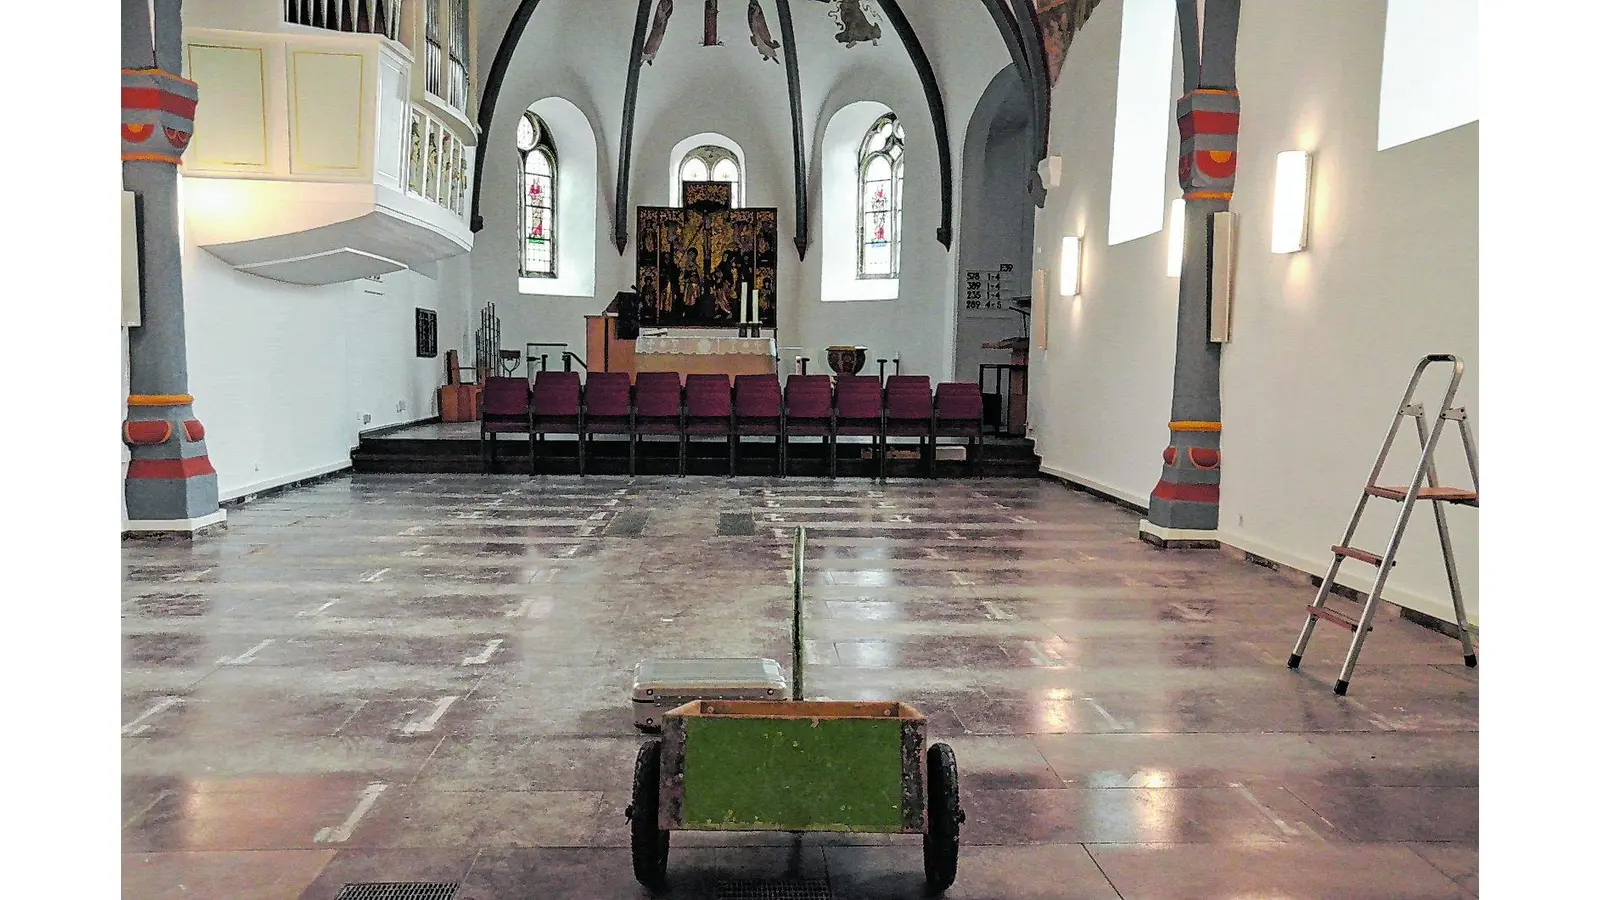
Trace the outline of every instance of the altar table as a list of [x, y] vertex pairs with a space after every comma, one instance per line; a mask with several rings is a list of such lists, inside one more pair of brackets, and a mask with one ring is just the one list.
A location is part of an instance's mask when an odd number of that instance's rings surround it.
[[677, 372], [682, 375], [697, 374], [726, 374], [730, 376], [749, 374], [775, 374], [777, 370], [776, 347], [773, 338], [666, 336], [640, 335], [635, 346], [636, 372]]

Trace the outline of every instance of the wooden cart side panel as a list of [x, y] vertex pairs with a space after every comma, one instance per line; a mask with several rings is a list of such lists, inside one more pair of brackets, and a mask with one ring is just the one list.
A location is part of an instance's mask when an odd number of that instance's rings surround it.
[[683, 828], [711, 830], [776, 830], [899, 833], [904, 828], [903, 725], [899, 719], [753, 718], [687, 718], [684, 724], [680, 814], [673, 817]]
[[926, 778], [925, 769], [926, 721], [920, 717], [901, 721], [902, 829], [903, 833], [920, 833], [925, 831], [926, 815]]
[[672, 717], [664, 720], [662, 730], [661, 770], [659, 814], [659, 827], [664, 830], [677, 830], [683, 828], [685, 738], [684, 718]]

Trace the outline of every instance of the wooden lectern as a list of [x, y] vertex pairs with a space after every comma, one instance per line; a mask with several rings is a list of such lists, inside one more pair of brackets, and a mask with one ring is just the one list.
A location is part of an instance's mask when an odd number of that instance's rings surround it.
[[1026, 432], [1029, 342], [1029, 337], [1024, 336], [982, 344], [983, 349], [1010, 350], [1012, 368], [1009, 380], [1008, 419], [1007, 433], [1013, 436], [1023, 436]]
[[635, 350], [636, 340], [623, 340], [617, 337], [618, 315], [609, 312], [585, 317], [586, 345], [586, 361], [592, 372], [626, 372], [630, 374], [636, 374]]

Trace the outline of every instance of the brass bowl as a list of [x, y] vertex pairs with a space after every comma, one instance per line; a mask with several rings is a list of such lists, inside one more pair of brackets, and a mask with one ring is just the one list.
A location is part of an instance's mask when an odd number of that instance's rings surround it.
[[839, 375], [856, 375], [863, 369], [866, 360], [867, 348], [858, 346], [831, 346], [827, 348], [827, 361], [835, 373]]

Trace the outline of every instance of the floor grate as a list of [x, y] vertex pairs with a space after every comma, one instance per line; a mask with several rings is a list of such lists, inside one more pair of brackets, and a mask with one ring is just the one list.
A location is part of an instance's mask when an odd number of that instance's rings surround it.
[[758, 879], [754, 880], [719, 880], [716, 886], [715, 900], [832, 900], [833, 895], [826, 879]]
[[389, 882], [385, 883], [348, 883], [342, 887], [335, 900], [453, 900], [459, 883]]

